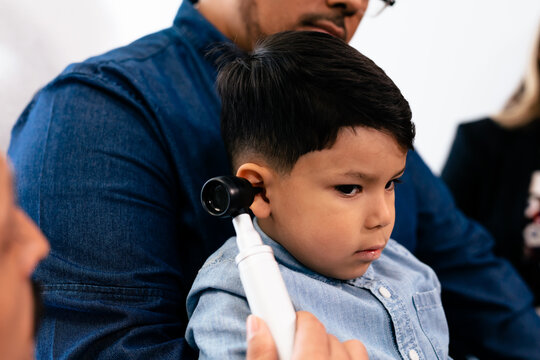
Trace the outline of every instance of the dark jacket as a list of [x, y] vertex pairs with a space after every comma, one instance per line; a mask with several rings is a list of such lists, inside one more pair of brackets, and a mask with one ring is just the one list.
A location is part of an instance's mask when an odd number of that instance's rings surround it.
[[511, 261], [535, 290], [537, 302], [540, 302], [540, 272], [538, 266], [531, 265], [523, 256], [523, 229], [530, 220], [524, 216], [524, 211], [527, 206], [528, 192], [532, 173], [536, 170], [540, 170], [540, 119], [520, 128], [510, 130], [502, 127], [488, 118], [481, 120], [460, 125], [447, 161], [442, 173], [442, 177], [452, 191], [458, 206], [469, 216], [478, 221], [492, 233], [496, 240], [495, 253]]

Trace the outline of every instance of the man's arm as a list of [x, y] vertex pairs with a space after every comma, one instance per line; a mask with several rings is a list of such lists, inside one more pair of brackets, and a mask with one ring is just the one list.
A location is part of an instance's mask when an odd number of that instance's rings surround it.
[[37, 270], [36, 277], [43, 283], [46, 315], [38, 336], [37, 353], [40, 358], [70, 358], [107, 359], [140, 358], [181, 359], [187, 348], [183, 335], [186, 323], [184, 298], [190, 285], [184, 271], [189, 262], [192, 233], [180, 220], [178, 208], [183, 199], [160, 133], [151, 122], [152, 114], [122, 87], [106, 87], [96, 78], [74, 74], [64, 79], [60, 78], [39, 94], [25, 111], [14, 128], [9, 154], [17, 171], [19, 198], [22, 206], [39, 225], [51, 242], [52, 253]]
[[[468, 219], [458, 211], [448, 190], [441, 180], [435, 177], [416, 152], [410, 152], [407, 161], [407, 168], [402, 186], [396, 193], [396, 210], [397, 214], [396, 227], [392, 236], [398, 241], [402, 241], [422, 260], [435, 270], [442, 284], [442, 298], [450, 329], [450, 340], [451, 354], [456, 357], [471, 353], [481, 358], [494, 359], [540, 359], [540, 319], [536, 314], [532, 305], [532, 295], [518, 275], [508, 262], [494, 256], [492, 250], [493, 240], [486, 230], [476, 223]], [[416, 249], [408, 236], [409, 222], [417, 221], [416, 231], [417, 239]]]

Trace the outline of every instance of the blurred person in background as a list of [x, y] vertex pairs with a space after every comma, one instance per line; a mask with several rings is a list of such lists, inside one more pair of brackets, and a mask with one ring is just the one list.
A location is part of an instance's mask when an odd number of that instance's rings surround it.
[[[453, 194], [459, 208], [468, 216], [476, 220], [486, 227], [495, 238], [495, 253], [510, 260], [526, 281], [535, 294], [535, 306], [540, 305], [540, 225], [533, 225], [540, 223], [540, 208], [534, 209], [535, 197], [540, 199], [540, 184], [531, 186], [534, 172], [540, 170], [540, 25], [539, 25], [529, 63], [522, 81], [501, 112], [490, 117], [459, 125], [450, 153], [441, 175]], [[531, 213], [525, 216], [525, 211], [528, 207], [528, 200], [532, 196]], [[530, 189], [537, 193], [530, 194]]]
[[[114, 50], [69, 67], [36, 94], [13, 128], [9, 153], [17, 173], [17, 190], [22, 208], [36, 221], [51, 243], [51, 254], [38, 268], [35, 275], [43, 284], [46, 315], [37, 340], [37, 352], [41, 358], [114, 359], [130, 358], [185, 359], [195, 357], [183, 338], [186, 322], [185, 300], [194, 278], [206, 258], [234, 233], [230, 222], [210, 217], [201, 207], [199, 193], [206, 179], [230, 173], [231, 169], [220, 135], [220, 100], [214, 87], [216, 68], [207, 51], [217, 43], [231, 41], [248, 51], [259, 38], [283, 30], [315, 30], [329, 33], [349, 42], [367, 10], [373, 6], [388, 7], [392, 0], [320, 0], [202, 0], [195, 2], [184, 0], [171, 27]], [[442, 298], [449, 325], [451, 355], [456, 358], [471, 353], [491, 359], [504, 358], [534, 359], [540, 352], [540, 320], [532, 306], [532, 296], [513, 268], [505, 261], [492, 255], [492, 237], [481, 227], [465, 218], [456, 208], [447, 187], [433, 175], [416, 151], [408, 154], [406, 171], [396, 192], [396, 224], [391, 236], [435, 270], [442, 284]]]
[[31, 279], [31, 275], [40, 260], [46, 256], [49, 250], [49, 246], [43, 234], [18, 206], [15, 201], [11, 173], [6, 159], [0, 152], [0, 359], [7, 360], [28, 360], [34, 358], [34, 339], [41, 307], [38, 284]]

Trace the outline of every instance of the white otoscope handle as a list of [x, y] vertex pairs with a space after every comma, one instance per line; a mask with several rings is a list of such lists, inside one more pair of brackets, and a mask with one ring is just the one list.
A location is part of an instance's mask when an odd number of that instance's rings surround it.
[[240, 252], [236, 259], [241, 279], [252, 313], [265, 321], [269, 328], [277, 347], [279, 358], [283, 360], [291, 360], [294, 340], [296, 316], [271, 248], [265, 245], [259, 245]]
[[[237, 235], [238, 246], [240, 251], [236, 258], [236, 262], [250, 308], [253, 314], [263, 319], [268, 326], [275, 342], [280, 360], [288, 360], [292, 358], [296, 321], [296, 315], [271, 247], [263, 245], [259, 235], [254, 229], [249, 215], [243, 214], [233, 219]], [[247, 235], [251, 239], [244, 239]], [[251, 246], [244, 247], [247, 243]]]

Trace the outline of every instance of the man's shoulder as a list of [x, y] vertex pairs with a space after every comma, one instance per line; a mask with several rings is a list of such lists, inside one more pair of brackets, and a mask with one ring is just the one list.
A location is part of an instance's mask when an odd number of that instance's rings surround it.
[[128, 72], [132, 75], [137, 72], [142, 73], [160, 72], [167, 71], [166, 68], [174, 64], [174, 67], [181, 66], [182, 62], [188, 60], [186, 54], [190, 54], [185, 50], [188, 46], [180, 35], [172, 28], [168, 28], [143, 37], [127, 45], [113, 49], [102, 54], [91, 57], [81, 62], [71, 64], [60, 74], [59, 78], [63, 78], [73, 76], [87, 76], [96, 77]]
[[[215, 68], [205, 57], [203, 52], [194, 49], [195, 45], [174, 26], [146, 36], [127, 45], [88, 59], [82, 62], [69, 65], [66, 69], [46, 85], [33, 100], [55, 101], [58, 108], [76, 103], [79, 108], [91, 109], [96, 107], [95, 102], [88, 100], [94, 97], [105, 100], [105, 105], [111, 108], [108, 112], [125, 111], [135, 111], [146, 119], [157, 119], [159, 126], [167, 128], [163, 132], [171, 134], [181, 134], [167, 127], [175, 124], [184, 124], [179, 120], [190, 116], [194, 122], [213, 117], [218, 105], [217, 96], [212, 90]], [[96, 113], [89, 110], [87, 114]]]

